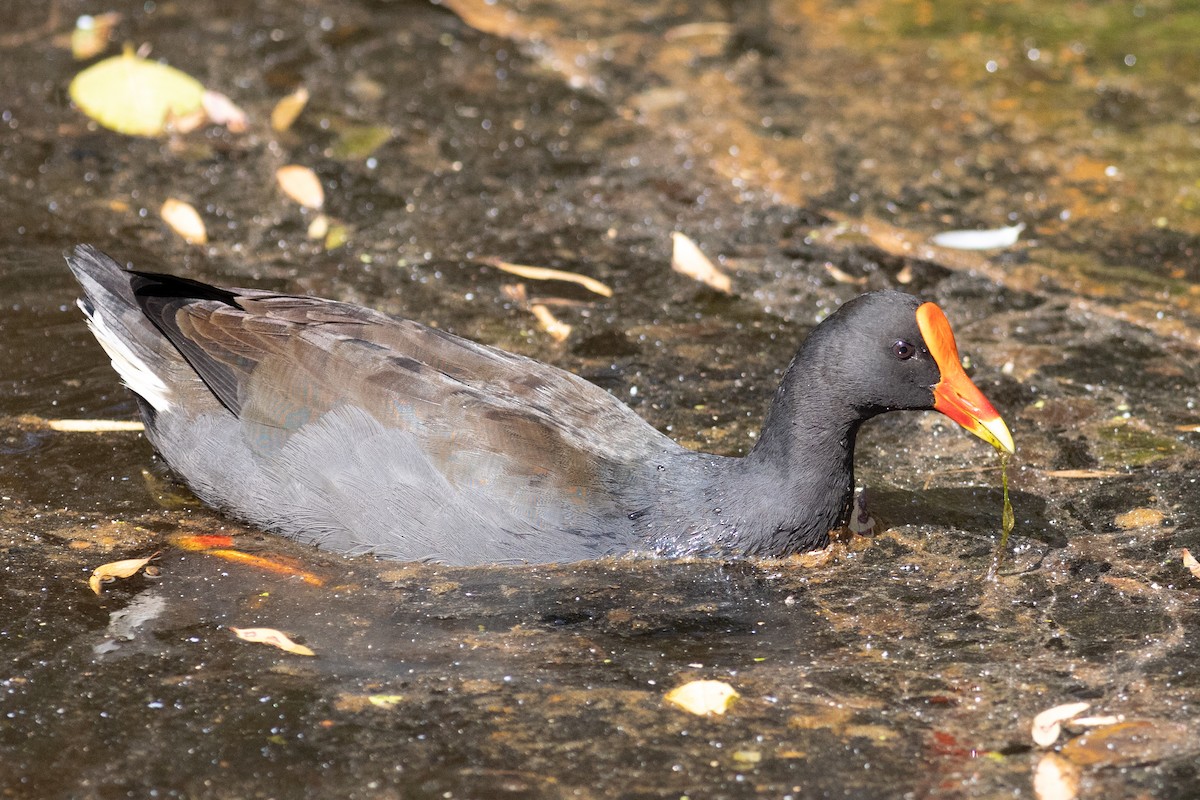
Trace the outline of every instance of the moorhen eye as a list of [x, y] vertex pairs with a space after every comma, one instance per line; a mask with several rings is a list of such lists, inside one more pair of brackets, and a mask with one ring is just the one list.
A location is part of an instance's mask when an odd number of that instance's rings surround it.
[[895, 357], [901, 360], [907, 360], [916, 354], [916, 347], [908, 342], [901, 340], [897, 340], [892, 347], [892, 351]]

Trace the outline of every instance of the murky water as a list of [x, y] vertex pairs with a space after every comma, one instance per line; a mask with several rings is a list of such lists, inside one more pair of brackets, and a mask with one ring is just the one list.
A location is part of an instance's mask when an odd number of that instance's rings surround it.
[[[6, 797], [819, 797], [1044, 797], [1048, 763], [1084, 797], [1194, 797], [1199, 784], [1196, 650], [1200, 581], [1182, 566], [1182, 548], [1200, 553], [1197, 501], [1198, 195], [1195, 10], [1163, 4], [714, 3], [607, 5], [536, 3], [347, 3], [317, 7], [270, 1], [246, 8], [200, 2], [123, 5], [116, 40], [137, 42], [245, 105], [253, 125], [243, 136], [212, 128], [170, 140], [133, 139], [94, 128], [65, 99], [76, 66], [62, 41], [83, 3], [13, 13], [0, 48], [0, 480], [0, 791]], [[864, 288], [907, 287], [947, 307], [978, 382], [1015, 431], [1013, 549], [996, 582], [983, 581], [1000, 527], [1000, 481], [992, 453], [936, 415], [894, 415], [868, 424], [858, 447], [858, 474], [881, 532], [839, 544], [821, 558], [749, 563], [613, 561], [564, 567], [452, 569], [340, 558], [237, 526], [194, 503], [164, 472], [138, 433], [55, 433], [48, 418], [132, 419], [136, 409], [82, 323], [62, 251], [83, 240], [147, 268], [360, 301], [568, 367], [607, 388], [685, 444], [734, 454], [748, 448], [781, 369], [810, 325]], [[585, 272], [615, 288], [610, 301], [565, 284], [525, 284], [575, 330], [556, 345], [501, 287], [517, 281], [482, 263], [487, 257]], [[328, 252], [305, 237], [311, 218], [276, 192], [273, 171], [288, 162], [316, 169], [350, 244]], [[668, 269], [671, 231], [686, 231], [735, 278], [733, 298], [700, 287]], [[1089, 731], [1069, 726], [1051, 756], [1029, 738], [1038, 711], [1080, 699], [1119, 721]], [[696, 678], [725, 680], [742, 695], [724, 717], [698, 718], [663, 702], [668, 689]], [[933, 231], [1027, 223], [1024, 241], [1003, 253], [961, 253], [928, 246]], [[188, 247], [157, 218], [163, 199], [189, 200], [207, 220], [212, 244]], [[158, 552], [156, 576], [124, 579], [95, 596], [85, 582], [97, 564]], [[186, 546], [188, 535], [231, 535], [238, 550], [288, 567], [284, 575]], [[277, 627], [317, 652], [312, 659], [237, 640], [228, 627]], [[265, 121], [275, 100], [302, 83], [314, 97], [292, 130], [273, 134]], [[388, 138], [368, 154], [354, 150], [355, 135], [382, 127]]]

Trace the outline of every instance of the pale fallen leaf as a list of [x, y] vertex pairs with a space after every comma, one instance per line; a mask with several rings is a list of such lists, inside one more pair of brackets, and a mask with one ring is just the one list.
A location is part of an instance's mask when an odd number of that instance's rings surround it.
[[724, 714], [729, 707], [740, 695], [733, 687], [723, 681], [709, 680], [697, 680], [682, 685], [665, 694], [666, 701], [696, 715]]
[[1188, 548], [1182, 548], [1182, 558], [1183, 564], [1196, 578], [1200, 579], [1200, 562], [1190, 552]]
[[1090, 469], [1066, 469], [1062, 470], [1048, 470], [1042, 473], [1049, 477], [1069, 479], [1085, 479], [1083, 480], [1110, 478], [1122, 476], [1124, 473], [1112, 470]]
[[848, 284], [861, 286], [867, 283], [867, 277], [857, 277], [850, 275], [833, 264], [829, 262], [825, 262], [824, 267], [825, 271], [838, 283]]
[[242, 133], [246, 131], [248, 126], [248, 120], [245, 111], [224, 94], [211, 90], [206, 90], [201, 97], [202, 106], [210, 121], [217, 125], [223, 126], [233, 133]]
[[124, 134], [156, 137], [165, 133], [169, 125], [200, 112], [204, 88], [197, 80], [177, 69], [140, 57], [127, 47], [122, 55], [105, 59], [80, 72], [72, 81], [69, 88], [70, 97], [85, 114], [106, 127]]
[[1074, 800], [1078, 792], [1081, 771], [1079, 767], [1055, 753], [1045, 753], [1035, 769], [1033, 780], [1033, 789], [1038, 800]]
[[317, 240], [325, 238], [329, 230], [329, 219], [323, 212], [315, 216], [308, 226], [306, 236], [311, 240]]
[[1034, 718], [1031, 731], [1033, 740], [1041, 747], [1050, 747], [1056, 742], [1061, 732], [1062, 723], [1077, 716], [1090, 707], [1088, 702], [1076, 702], [1053, 707], [1041, 712]]
[[507, 262], [497, 259], [483, 259], [483, 262], [502, 271], [532, 280], [559, 280], [574, 283], [604, 297], [611, 297], [613, 292], [607, 285], [591, 277], [577, 273], [548, 268], [516, 264]]
[[1105, 715], [1107, 716], [1077, 717], [1071, 720], [1069, 725], [1080, 727], [1099, 727], [1113, 725], [1122, 721], [1123, 717], [1115, 715]]
[[119, 578], [127, 578], [136, 574], [144, 568], [153, 559], [160, 554], [156, 552], [149, 557], [137, 559], [128, 559], [107, 563], [95, 568], [88, 582], [90, 587], [95, 594], [101, 595], [101, 584], [112, 582]]
[[534, 304], [530, 306], [530, 311], [537, 320], [543, 329], [548, 334], [556, 341], [561, 342], [567, 340], [573, 328], [568, 324], [558, 320], [546, 306], [541, 304]]
[[205, 223], [195, 208], [188, 203], [174, 198], [168, 198], [163, 204], [160, 210], [160, 215], [166, 224], [189, 244], [207, 244], [207, 233]]
[[719, 270], [700, 249], [696, 243], [684, 234], [679, 232], [672, 232], [673, 246], [671, 264], [673, 270], [700, 282], [718, 291], [728, 294], [732, 292], [732, 281], [730, 277]]
[[863, 536], [869, 536], [874, 534], [876, 522], [871, 516], [867, 507], [867, 494], [864, 489], [855, 495], [852, 513], [847, 525], [852, 534]]
[[271, 125], [273, 130], [280, 132], [288, 130], [293, 124], [305, 107], [310, 97], [309, 92], [305, 87], [301, 86], [294, 91], [277, 102], [271, 113]]
[[324, 190], [318, 177], [310, 168], [299, 165], [288, 165], [277, 169], [276, 174], [276, 180], [281, 189], [289, 198], [303, 206], [312, 209], [320, 209], [324, 203]]
[[373, 705], [383, 708], [392, 708], [399, 704], [404, 700], [404, 696], [399, 694], [377, 694], [368, 696], [368, 701]]
[[270, 628], [239, 628], [230, 626], [230, 630], [241, 639], [250, 642], [267, 644], [293, 654], [305, 656], [315, 656], [315, 652], [309, 648], [293, 641], [285, 634], [278, 630]]
[[84, 419], [49, 419], [44, 422], [49, 429], [60, 432], [83, 432], [98, 433], [121, 432], [135, 432], [144, 430], [144, 424], [140, 421], [120, 420]]
[[500, 288], [501, 294], [509, 300], [521, 307], [527, 306], [528, 300], [528, 296], [526, 288], [523, 283], [517, 283], [515, 284], [503, 284]]
[[112, 31], [122, 18], [122, 14], [115, 12], [108, 12], [103, 14], [93, 15], [83, 15], [78, 17], [71, 35], [71, 48], [74, 59], [80, 61], [88, 60], [104, 51], [108, 44]]
[[997, 249], [1011, 246], [1016, 243], [1025, 227], [1024, 222], [1013, 226], [988, 230], [957, 230], [940, 233], [931, 237], [930, 242], [936, 246], [953, 249], [966, 250], [976, 250]]

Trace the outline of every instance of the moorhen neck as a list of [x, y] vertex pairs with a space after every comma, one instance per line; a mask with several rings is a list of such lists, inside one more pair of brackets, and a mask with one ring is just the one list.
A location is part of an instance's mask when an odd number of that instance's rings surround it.
[[224, 289], [177, 277], [128, 270], [92, 247], [82, 244], [66, 259], [86, 294], [79, 304], [117, 372], [137, 397], [150, 442], [203, 500], [255, 525], [344, 553], [465, 565], [504, 562], [566, 562], [629, 552], [676, 556], [781, 556], [822, 546], [848, 516], [853, 487], [853, 450], [860, 425], [875, 415], [897, 409], [937, 409], [996, 447], [1013, 451], [1011, 435], [996, 411], [963, 372], [949, 324], [939, 306], [899, 292], [873, 292], [850, 301], [811, 331], [786, 371], [755, 447], [745, 458], [734, 458], [689, 451], [667, 438], [602, 389], [558, 368], [356, 305], [248, 289]]

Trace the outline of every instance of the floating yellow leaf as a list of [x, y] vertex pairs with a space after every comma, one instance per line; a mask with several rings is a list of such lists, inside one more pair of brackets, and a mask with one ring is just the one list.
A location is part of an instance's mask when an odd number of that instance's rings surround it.
[[568, 324], [558, 320], [546, 306], [541, 304], [534, 304], [529, 308], [531, 312], [545, 331], [556, 341], [561, 342], [567, 340], [573, 328]]
[[324, 247], [326, 251], [334, 250], [346, 244], [349, 238], [349, 230], [345, 224], [333, 224], [330, 225], [324, 241]]
[[122, 55], [106, 59], [80, 72], [70, 84], [69, 95], [84, 113], [107, 128], [129, 135], [161, 136], [175, 120], [201, 113], [204, 88], [197, 80], [177, 69], [139, 57], [128, 46]]
[[1056, 742], [1061, 732], [1061, 723], [1077, 716], [1089, 708], [1090, 704], [1086, 702], [1076, 702], [1057, 706], [1041, 712], [1034, 718], [1031, 732], [1034, 742], [1042, 747], [1050, 747]]
[[278, 169], [276, 173], [276, 180], [281, 189], [289, 198], [303, 206], [312, 209], [320, 209], [324, 203], [324, 190], [318, 177], [310, 168], [299, 165], [288, 165]]
[[302, 85], [290, 94], [278, 101], [271, 113], [271, 125], [273, 130], [280, 132], [288, 130], [293, 124], [305, 107], [309, 99], [309, 91]]
[[532, 280], [559, 280], [574, 283], [604, 297], [611, 297], [613, 292], [607, 285], [591, 277], [576, 273], [548, 268], [516, 264], [503, 261], [499, 259], [489, 258], [482, 261], [502, 271]]
[[148, 557], [139, 559], [127, 559], [104, 564], [96, 568], [89, 579], [89, 586], [96, 595], [101, 594], [101, 584], [109, 583], [119, 578], [127, 578], [133, 576], [144, 568], [148, 562], [160, 555], [157, 552]]
[[160, 210], [160, 215], [168, 226], [190, 244], [207, 244], [207, 233], [205, 224], [199, 214], [193, 206], [183, 201], [173, 198], [168, 198], [163, 204]]
[[728, 294], [732, 292], [732, 282], [729, 276], [721, 272], [704, 254], [696, 243], [681, 232], [672, 232], [673, 247], [671, 265], [674, 271], [701, 282], [718, 291]]
[[315, 656], [315, 652], [306, 646], [296, 643], [285, 634], [278, 630], [270, 628], [239, 628], [230, 626], [230, 630], [241, 639], [250, 642], [267, 644], [293, 654], [305, 656]]
[[331, 149], [331, 155], [340, 160], [351, 160], [366, 159], [392, 138], [392, 129], [385, 125], [355, 125], [345, 124], [338, 127], [337, 138]]
[[383, 708], [391, 708], [401, 703], [404, 699], [403, 695], [395, 694], [378, 694], [368, 696], [368, 701], [373, 705]]
[[691, 713], [698, 715], [724, 714], [728, 707], [741, 695], [727, 683], [714, 680], [697, 680], [679, 686], [667, 693], [665, 700]]

